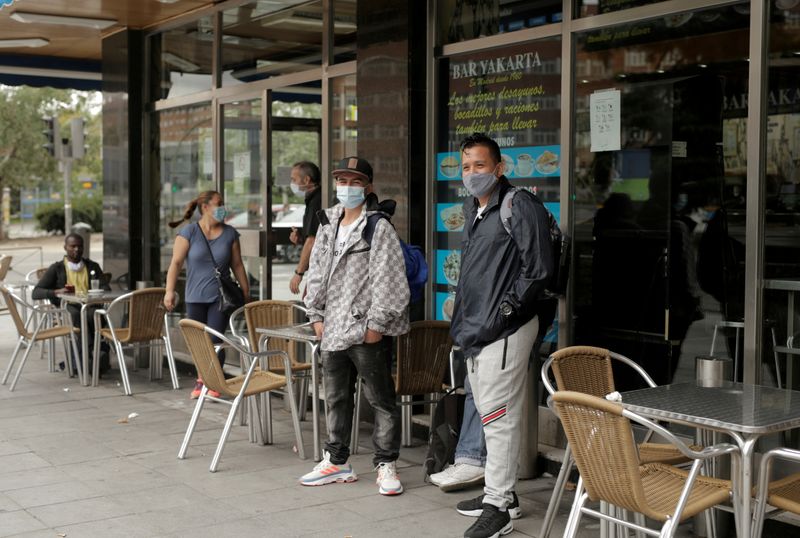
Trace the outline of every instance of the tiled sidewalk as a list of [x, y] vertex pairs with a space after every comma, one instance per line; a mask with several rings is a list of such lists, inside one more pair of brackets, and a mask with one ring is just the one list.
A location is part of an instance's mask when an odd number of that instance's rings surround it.
[[[480, 494], [478, 489], [447, 494], [424, 482], [420, 465], [426, 449], [418, 439], [415, 447], [401, 450], [400, 475], [406, 490], [402, 496], [389, 498], [378, 495], [371, 463], [370, 432], [367, 428], [361, 435], [363, 450], [351, 460], [361, 479], [355, 483], [311, 488], [299, 486], [296, 479], [313, 466], [313, 460], [301, 461], [292, 450], [293, 438], [290, 417], [279, 402], [274, 408], [275, 444], [267, 447], [249, 443], [245, 427], [234, 426], [217, 474], [207, 470], [228, 409], [216, 404], [207, 404], [185, 461], [175, 458], [194, 403], [187, 398], [193, 379], [183, 374], [181, 391], [172, 391], [167, 381], [148, 383], [144, 369], [132, 374], [133, 397], [123, 396], [116, 368], [103, 378], [99, 387], [82, 387], [63, 372], [51, 374], [35, 349], [13, 394], [0, 386], [0, 536], [48, 538], [191, 536], [338, 537], [461, 537], [471, 520], [456, 513], [453, 506], [460, 500]], [[550, 478], [520, 481], [518, 490], [525, 517], [515, 522], [514, 536], [537, 536], [554, 480]], [[15, 340], [8, 317], [0, 317], [0, 371], [4, 371]], [[567, 494], [552, 536], [561, 536], [571, 496]], [[580, 536], [597, 536], [598, 524], [586, 519]], [[311, 455], [311, 423], [303, 423], [306, 452]], [[119, 423], [132, 412], [139, 415], [125, 423]], [[683, 525], [680, 535], [689, 536], [689, 525]]]

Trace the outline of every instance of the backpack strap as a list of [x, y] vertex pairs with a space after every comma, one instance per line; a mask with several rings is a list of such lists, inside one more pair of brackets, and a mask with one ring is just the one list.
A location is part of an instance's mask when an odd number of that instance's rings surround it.
[[516, 187], [511, 187], [505, 193], [500, 206], [500, 218], [504, 228], [509, 235], [511, 235], [511, 222], [513, 199], [518, 190]]
[[330, 225], [330, 222], [326, 213], [325, 210], [321, 209], [316, 212], [316, 215], [321, 226]]
[[378, 221], [385, 218], [388, 219], [383, 213], [378, 212], [372, 214], [367, 217], [367, 221], [362, 234], [363, 238], [371, 248], [372, 241]]

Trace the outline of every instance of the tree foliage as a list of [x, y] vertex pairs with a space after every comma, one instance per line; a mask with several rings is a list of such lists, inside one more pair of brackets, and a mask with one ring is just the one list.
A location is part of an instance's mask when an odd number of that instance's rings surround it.
[[[101, 123], [98, 111], [92, 112], [90, 93], [49, 88], [15, 87], [0, 86], [0, 188], [9, 187], [13, 190], [23, 187], [30, 188], [61, 185], [62, 177], [58, 170], [57, 161], [42, 147], [46, 140], [42, 118], [46, 116], [57, 117], [60, 126], [62, 138], [68, 138], [70, 131], [69, 124], [72, 117], [83, 116], [87, 121], [86, 131], [87, 157], [74, 163], [71, 181], [73, 193], [78, 189], [77, 182], [79, 177], [90, 177], [98, 182], [102, 175], [102, 166], [100, 158]], [[0, 238], [6, 237], [0, 219]], [[103, 195], [98, 191], [98, 198]]]

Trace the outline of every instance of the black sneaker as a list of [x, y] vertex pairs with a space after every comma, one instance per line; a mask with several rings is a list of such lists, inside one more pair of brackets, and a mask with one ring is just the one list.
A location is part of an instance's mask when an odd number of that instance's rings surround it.
[[[482, 514], [484, 505], [483, 502], [484, 495], [481, 495], [476, 498], [459, 502], [456, 508], [460, 514], [471, 517], [478, 517]], [[518, 498], [516, 493], [512, 491], [513, 501], [507, 508], [510, 518], [514, 520], [521, 518], [522, 514], [519, 504]]]
[[510, 534], [513, 530], [513, 526], [508, 511], [501, 511], [493, 505], [489, 504], [483, 504], [483, 509], [481, 514], [477, 521], [464, 533], [464, 538], [497, 538], [500, 536]]

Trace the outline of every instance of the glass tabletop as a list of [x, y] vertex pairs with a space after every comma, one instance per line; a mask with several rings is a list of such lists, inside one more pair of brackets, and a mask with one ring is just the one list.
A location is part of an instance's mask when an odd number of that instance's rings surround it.
[[67, 293], [57, 296], [63, 301], [73, 303], [87, 304], [98, 303], [104, 303], [109, 302], [129, 292], [121, 290], [102, 290], [102, 293], [86, 292], [88, 293]]
[[800, 392], [749, 384], [726, 382], [717, 387], [706, 387], [694, 382], [688, 382], [630, 391], [622, 394], [622, 403], [627, 409], [647, 416], [705, 426], [710, 428], [743, 433], [765, 434], [787, 430], [800, 426]]
[[319, 342], [314, 330], [310, 323], [305, 324], [280, 327], [260, 328], [256, 328], [257, 333], [273, 338], [284, 338], [307, 342]]

